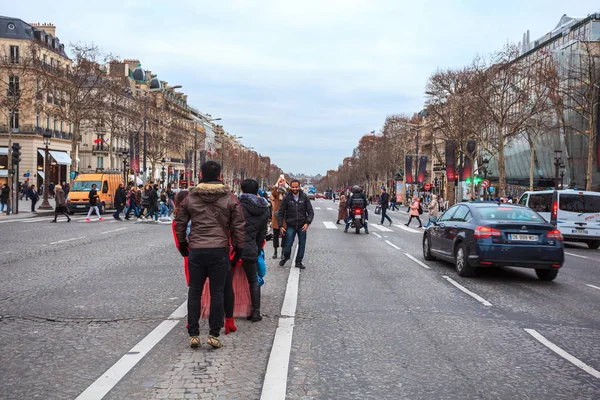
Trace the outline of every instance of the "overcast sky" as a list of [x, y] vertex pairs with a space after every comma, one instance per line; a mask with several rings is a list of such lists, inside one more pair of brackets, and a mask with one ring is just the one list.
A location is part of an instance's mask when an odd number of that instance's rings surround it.
[[182, 85], [190, 104], [214, 117], [222, 117], [225, 131], [243, 137], [242, 142], [265, 155], [287, 172], [322, 173], [337, 167], [344, 157], [350, 155], [362, 135], [380, 128], [388, 114], [418, 112], [423, 108], [425, 82], [437, 68], [458, 67], [469, 63], [475, 54], [485, 54], [501, 48], [506, 41], [519, 42], [527, 29], [531, 30], [531, 39], [538, 38], [554, 28], [562, 15], [581, 16], [600, 10], [599, 0], [505, 0], [501, 1], [459, 0], [382, 1], [374, 0], [235, 0], [209, 1], [189, 0], [161, 1], [106, 0], [99, 2], [30, 0], [23, 2], [1, 0], [3, 14], [30, 22], [51, 22], [57, 26], [57, 36], [64, 42], [94, 42], [104, 51], [126, 58], [139, 58], [145, 67], [173, 85]]

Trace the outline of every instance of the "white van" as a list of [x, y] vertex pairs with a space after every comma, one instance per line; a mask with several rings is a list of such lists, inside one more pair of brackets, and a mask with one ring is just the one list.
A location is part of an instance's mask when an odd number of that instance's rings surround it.
[[[583, 191], [567, 189], [557, 191], [558, 204], [557, 205], [557, 227], [563, 235], [565, 241], [582, 242], [587, 243], [590, 249], [598, 249], [600, 246], [600, 192]], [[524, 193], [519, 200], [519, 204], [527, 206], [537, 212], [547, 221], [551, 221], [552, 208], [553, 190], [547, 190], [545, 191], [529, 191]]]

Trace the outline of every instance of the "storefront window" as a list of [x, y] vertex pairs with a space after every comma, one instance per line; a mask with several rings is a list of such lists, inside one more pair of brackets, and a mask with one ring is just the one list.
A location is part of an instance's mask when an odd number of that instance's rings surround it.
[[600, 21], [594, 21], [590, 24], [592, 24], [590, 39], [592, 41], [600, 41]]

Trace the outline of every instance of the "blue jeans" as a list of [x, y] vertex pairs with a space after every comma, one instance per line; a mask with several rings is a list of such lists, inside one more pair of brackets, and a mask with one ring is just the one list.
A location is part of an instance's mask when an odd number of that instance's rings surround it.
[[169, 209], [165, 203], [162, 203], [160, 204], [161, 208], [160, 213], [160, 217], [162, 218], [166, 217], [169, 211]]
[[[365, 210], [365, 223], [364, 228], [367, 229], [368, 229], [368, 210]], [[351, 217], [349, 212], [349, 215], [345, 222], [346, 222], [346, 226], [345, 228], [346, 230], [349, 228], [351, 221]]]
[[125, 217], [128, 218], [130, 213], [133, 211], [135, 216], [138, 217], [139, 217], [139, 213], [137, 205], [133, 204], [128, 207], [125, 213]]
[[304, 255], [307, 236], [307, 232], [302, 232], [302, 228], [300, 227], [297, 229], [294, 227], [288, 225], [286, 231], [284, 251], [284, 259], [291, 259], [291, 252], [295, 237], [297, 234], [299, 243], [297, 256], [295, 262], [297, 263], [301, 263], [303, 259]]

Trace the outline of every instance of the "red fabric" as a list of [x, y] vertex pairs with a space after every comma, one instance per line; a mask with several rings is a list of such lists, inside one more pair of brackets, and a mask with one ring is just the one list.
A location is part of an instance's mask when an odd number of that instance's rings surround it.
[[[184, 257], [184, 272], [186, 281], [186, 285], [189, 286], [189, 277], [188, 260], [188, 256]], [[172, 224], [172, 231], [176, 247], [179, 251], [179, 244], [175, 230], [175, 221], [173, 221]]]

